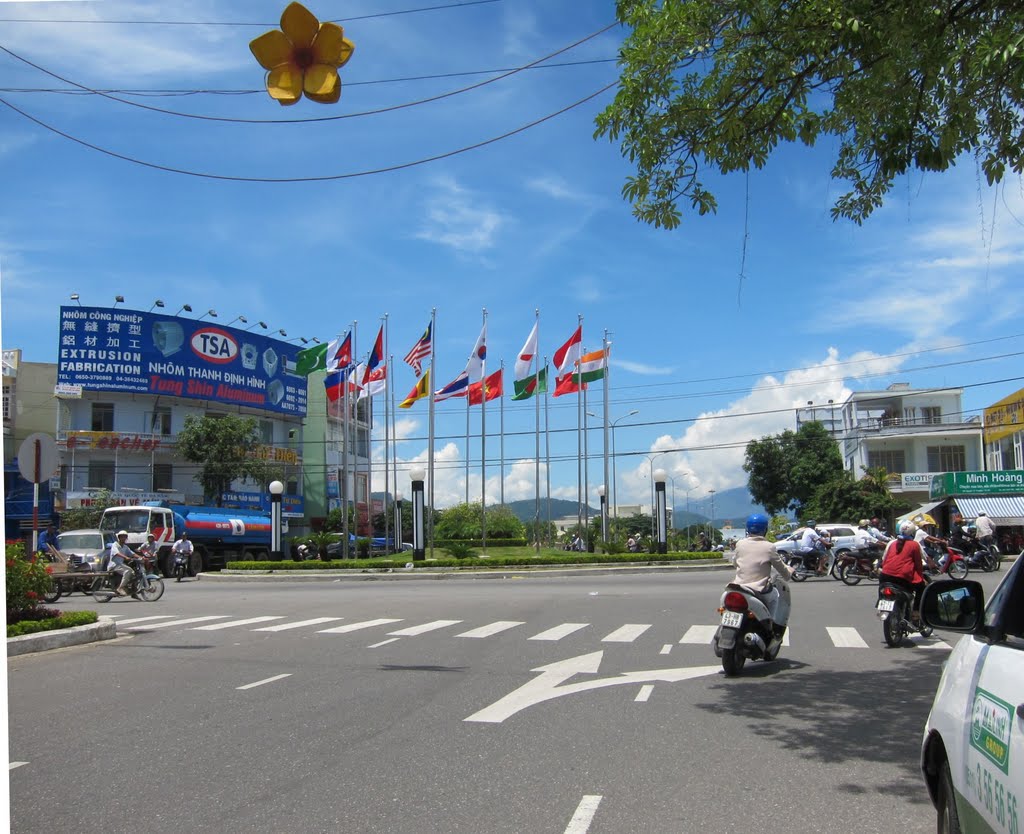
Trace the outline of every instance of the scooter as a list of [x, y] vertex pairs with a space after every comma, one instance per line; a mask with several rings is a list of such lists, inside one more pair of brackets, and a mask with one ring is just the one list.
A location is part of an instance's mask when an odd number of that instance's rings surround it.
[[[131, 575], [127, 584], [127, 593], [133, 598], [148, 602], [155, 602], [161, 598], [165, 589], [163, 580], [157, 573], [153, 572], [151, 560], [140, 557], [125, 561], [131, 569]], [[119, 574], [109, 570], [94, 580], [91, 591], [95, 600], [101, 603], [109, 602], [116, 594], [121, 578]]]
[[873, 580], [879, 578], [879, 567], [884, 548], [873, 546], [844, 551], [837, 556], [836, 561], [841, 579], [846, 585], [855, 586], [864, 578]]
[[[815, 549], [808, 552], [795, 551], [788, 553], [783, 557], [787, 564], [795, 570], [792, 580], [800, 583], [809, 577], [825, 576], [830, 574], [835, 578], [839, 578], [838, 566], [840, 560], [831, 558], [831, 553], [826, 550]], [[831, 568], [825, 573], [819, 573], [819, 569], [823, 566], [827, 566], [830, 559], [832, 563]], [[831, 549], [831, 544], [826, 547]]]
[[[777, 575], [773, 576], [768, 588], [764, 593], [759, 594], [746, 587], [731, 583], [726, 586], [718, 611], [721, 616], [721, 622], [713, 640], [713, 648], [717, 657], [721, 658], [723, 669], [726, 675], [731, 677], [739, 674], [747, 659], [771, 661], [777, 657], [785, 635], [790, 607], [790, 592], [788, 584]], [[779, 593], [774, 605], [775, 615], [774, 620], [766, 600], [771, 598], [773, 588]]]
[[988, 546], [976, 544], [975, 549], [969, 554], [965, 554], [966, 563], [971, 567], [979, 569], [985, 572], [992, 572], [998, 570], [1001, 564], [1002, 556], [994, 546]]
[[883, 635], [886, 642], [890, 647], [898, 647], [906, 636], [913, 632], [919, 633], [924, 637], [929, 637], [934, 630], [920, 621], [915, 622], [911, 616], [913, 608], [913, 594], [901, 587], [882, 580], [880, 584], [876, 611], [883, 624]]
[[188, 571], [189, 553], [180, 551], [173, 554], [172, 570], [172, 574], [175, 578], [177, 582], [181, 582], [183, 578], [188, 575]]
[[[969, 573], [969, 563], [962, 552], [949, 546], [941, 547], [934, 545], [925, 545], [925, 551], [938, 566], [938, 570], [926, 565], [923, 571], [926, 577], [931, 578], [944, 575], [954, 579], [964, 579]], [[940, 552], [945, 549], [945, 553]]]

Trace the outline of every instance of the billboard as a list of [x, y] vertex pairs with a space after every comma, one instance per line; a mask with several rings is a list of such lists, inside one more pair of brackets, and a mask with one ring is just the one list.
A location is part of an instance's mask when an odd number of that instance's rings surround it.
[[1024, 428], [1024, 388], [983, 409], [984, 439], [986, 443], [992, 443], [1008, 437]]
[[206, 321], [114, 308], [68, 306], [60, 308], [60, 336], [57, 373], [57, 386], [79, 386], [83, 389], [172, 396], [233, 405], [243, 405], [289, 415], [306, 416], [306, 378], [293, 374], [298, 347], [287, 342]]

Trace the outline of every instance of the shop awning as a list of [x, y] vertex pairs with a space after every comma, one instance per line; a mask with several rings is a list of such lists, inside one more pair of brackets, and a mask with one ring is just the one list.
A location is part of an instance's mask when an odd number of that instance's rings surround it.
[[997, 526], [1024, 525], [1024, 496], [991, 496], [989, 497], [956, 497], [951, 499], [963, 516], [968, 519], [973, 519], [981, 512], [985, 512]]
[[944, 503], [945, 499], [924, 504], [913, 510], [901, 516], [896, 519], [896, 529], [898, 530], [900, 524], [904, 521], [920, 514], [931, 514], [934, 509]]

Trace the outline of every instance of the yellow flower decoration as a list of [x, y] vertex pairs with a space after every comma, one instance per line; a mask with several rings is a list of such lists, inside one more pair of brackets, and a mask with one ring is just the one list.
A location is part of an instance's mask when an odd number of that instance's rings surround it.
[[341, 81], [337, 70], [350, 60], [355, 45], [345, 37], [343, 28], [331, 22], [322, 23], [300, 3], [293, 2], [282, 13], [280, 30], [272, 30], [251, 41], [250, 48], [259, 63], [267, 70], [266, 87], [268, 94], [282, 105], [292, 105], [299, 101], [304, 93], [310, 100], [328, 104], [338, 102], [341, 92]]

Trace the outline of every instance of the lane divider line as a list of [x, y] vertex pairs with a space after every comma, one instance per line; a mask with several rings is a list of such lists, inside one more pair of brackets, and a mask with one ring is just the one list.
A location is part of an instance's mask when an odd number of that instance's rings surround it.
[[291, 672], [283, 674], [245, 685], [236, 687], [237, 690], [247, 690], [283, 679], [292, 676]]

